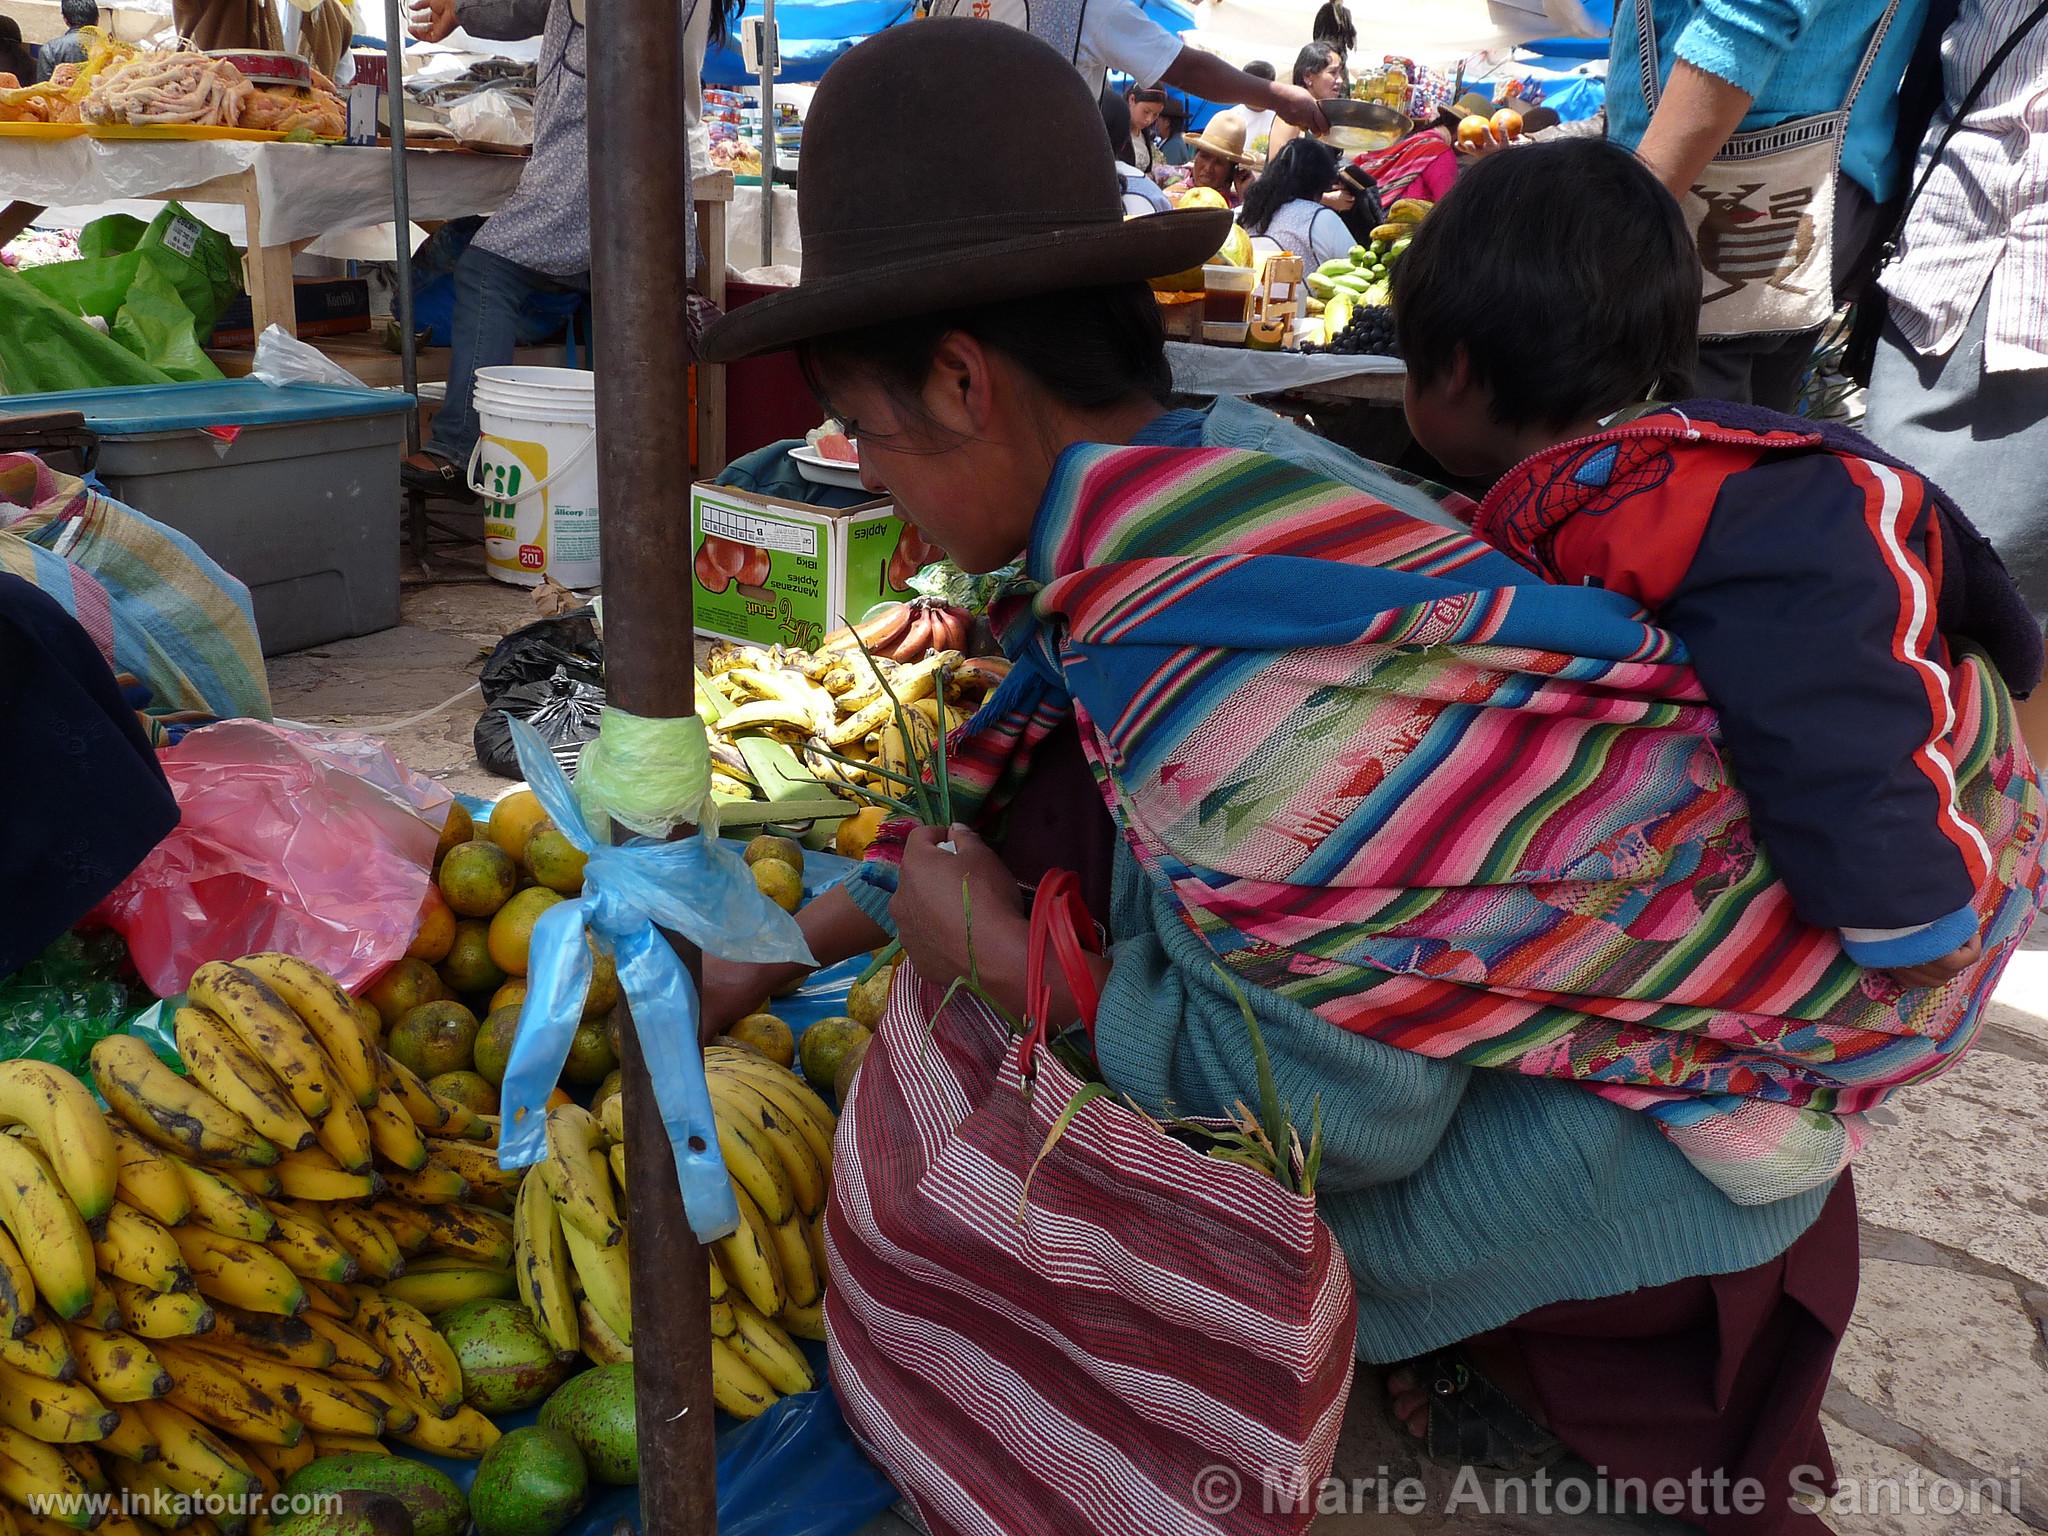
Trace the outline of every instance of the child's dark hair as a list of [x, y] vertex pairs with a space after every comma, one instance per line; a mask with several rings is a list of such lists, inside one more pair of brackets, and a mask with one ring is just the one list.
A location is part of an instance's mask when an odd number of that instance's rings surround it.
[[1507, 426], [1566, 427], [1643, 400], [1684, 398], [1692, 389], [1703, 282], [1696, 249], [1674, 198], [1631, 153], [1601, 140], [1581, 139], [1522, 146], [1494, 154], [1462, 172], [1456, 185], [1422, 223], [1393, 271], [1392, 292], [1397, 335], [1410, 376], [1424, 386], [1449, 370], [1462, 347], [1474, 381], [1489, 391], [1494, 419]]

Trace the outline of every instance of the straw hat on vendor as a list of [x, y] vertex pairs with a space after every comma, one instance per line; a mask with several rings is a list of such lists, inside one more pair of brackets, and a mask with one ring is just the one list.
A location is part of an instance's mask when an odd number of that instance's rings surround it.
[[[1106, 943], [1077, 962], [1099, 998], [1088, 1039], [1103, 1083], [1158, 1117], [1221, 1115], [1258, 1098], [1262, 1068], [1296, 1106], [1319, 1104], [1324, 1148], [1315, 1208], [1349, 1261], [1359, 1356], [1399, 1367], [1365, 1390], [1438, 1460], [1523, 1471], [1570, 1450], [1619, 1479], [1710, 1467], [1782, 1487], [1788, 1467], [1831, 1466], [1817, 1410], [1854, 1296], [1857, 1222], [1827, 1110], [1785, 1115], [1760, 1084], [1815, 1069], [1787, 1045], [1810, 1026], [1769, 1012], [1834, 992], [1783, 988], [1720, 1034], [1684, 988], [1777, 984], [1670, 963], [1675, 934], [1612, 923], [1615, 964], [1531, 987], [1518, 965], [1564, 919], [1550, 869], [1610, 866], [1612, 825], [1693, 826], [1706, 736], [1681, 741], [1676, 772], [1647, 774], [1624, 752], [1544, 810], [1585, 735], [1570, 681], [1601, 670], [1585, 624], [1614, 594], [1540, 584], [1411, 484], [1240, 400], [1176, 409], [1158, 308], [1144, 280], [1204, 262], [1228, 227], [1220, 211], [1180, 211], [1125, 221], [1098, 103], [1062, 55], [1015, 28], [930, 19], [861, 42], [827, 72], [806, 123], [802, 282], [717, 320], [703, 340], [710, 362], [792, 347], [818, 400], [858, 441], [861, 482], [967, 573], [1024, 565], [989, 611], [1013, 667], [944, 756], [952, 827], [887, 822], [858, 870], [798, 913], [809, 950], [825, 966], [900, 941], [905, 961], [858, 1083], [908, 1082], [940, 997], [965, 976], [1022, 1018], [1031, 926], [1026, 890], [1069, 870]], [[1673, 902], [1713, 935], [1791, 923], [1789, 900], [1760, 915], [1758, 882], [1726, 875], [1739, 838], [1687, 842], [1640, 873], [1611, 872], [1602, 902]], [[980, 138], [934, 132], [930, 102], [905, 80], [997, 79], [1032, 112], [994, 115]], [[803, 970], [706, 957], [702, 1029], [714, 1037]], [[833, 1207], [830, 1235], [849, 1266], [881, 1264], [861, 1216]], [[1028, 1012], [1056, 1035], [1080, 1018], [1073, 989], [1056, 979]], [[1741, 1056], [1725, 1078], [1693, 1070], [1700, 1040]], [[1709, 725], [1642, 726], [1645, 754]], [[1613, 1051], [1611, 1018], [1630, 1019], [1641, 1045]], [[834, 1335], [862, 1326], [859, 1305], [829, 1316]], [[1451, 712], [1485, 667], [1510, 669]], [[1746, 1142], [1736, 1112], [1769, 1122]], [[1517, 639], [1486, 645], [1511, 613]], [[863, 1132], [913, 1144], [908, 1126]]]

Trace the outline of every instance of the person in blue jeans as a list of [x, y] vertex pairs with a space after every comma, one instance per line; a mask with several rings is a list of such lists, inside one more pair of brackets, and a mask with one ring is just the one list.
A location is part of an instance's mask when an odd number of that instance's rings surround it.
[[[589, 292], [590, 206], [586, 144], [587, 99], [586, 26], [573, 15], [570, 0], [418, 0], [411, 13], [411, 33], [424, 41], [442, 41], [459, 26], [477, 38], [541, 38], [535, 97], [535, 134], [531, 156], [509, 201], [487, 221], [456, 264], [451, 366], [446, 397], [427, 443], [400, 466], [408, 488], [471, 500], [466, 471], [479, 433], [472, 397], [476, 370], [512, 362], [520, 311], [532, 295], [543, 292]], [[687, 95], [696, 100], [702, 53], [712, 27], [722, 42], [738, 13], [738, 0], [682, 0]]]

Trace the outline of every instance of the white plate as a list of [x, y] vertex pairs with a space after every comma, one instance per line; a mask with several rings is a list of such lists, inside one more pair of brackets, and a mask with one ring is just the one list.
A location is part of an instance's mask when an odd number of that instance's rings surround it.
[[801, 476], [812, 483], [850, 489], [863, 489], [858, 466], [825, 457], [807, 443], [789, 449], [789, 455], [797, 464]]

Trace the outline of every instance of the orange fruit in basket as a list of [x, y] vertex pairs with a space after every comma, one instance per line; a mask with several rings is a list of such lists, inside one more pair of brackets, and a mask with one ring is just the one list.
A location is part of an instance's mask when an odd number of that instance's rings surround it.
[[436, 886], [430, 885], [421, 909], [419, 927], [406, 953], [410, 957], [436, 965], [446, 957], [455, 939], [456, 918]]
[[528, 840], [550, 820], [532, 790], [522, 789], [511, 792], [494, 804], [486, 829], [488, 838], [514, 859], [523, 863]]
[[846, 1057], [871, 1038], [870, 1031], [844, 1015], [819, 1019], [807, 1027], [799, 1039], [799, 1054], [804, 1078], [819, 1092], [833, 1084]]
[[507, 981], [494, 992], [488, 1004], [488, 1012], [495, 1012], [503, 1008], [516, 1008], [522, 1005], [529, 986], [523, 977], [516, 977]]
[[488, 930], [488, 948], [491, 959], [499, 969], [514, 977], [526, 975], [534, 924], [544, 912], [565, 899], [559, 894], [540, 885], [517, 892], [491, 919]]
[[435, 855], [436, 868], [451, 849], [472, 839], [475, 835], [473, 819], [467, 809], [458, 801], [450, 805]]
[[834, 849], [840, 856], [855, 859], [862, 858], [882, 827], [887, 814], [882, 807], [871, 805], [858, 810], [841, 821], [834, 837]]
[[504, 983], [506, 974], [491, 957], [489, 945], [489, 925], [481, 919], [466, 919], [458, 923], [455, 942], [439, 969], [441, 978], [450, 995], [488, 994]]
[[540, 885], [567, 895], [579, 894], [583, 887], [587, 856], [553, 825], [544, 825], [536, 830], [526, 842], [525, 860], [534, 880]]
[[428, 1078], [428, 1087], [441, 1097], [463, 1105], [476, 1114], [493, 1115], [499, 1113], [500, 1103], [498, 1091], [474, 1071], [454, 1070]]
[[729, 1031], [730, 1037], [784, 1067], [791, 1066], [795, 1055], [795, 1038], [790, 1026], [773, 1014], [763, 1012], [747, 1016], [733, 1024]]
[[426, 1004], [409, 1012], [391, 1031], [386, 1048], [392, 1058], [426, 1080], [446, 1072], [470, 1069], [479, 1026], [473, 1014], [458, 1002], [442, 1001]]
[[386, 1029], [393, 1027], [410, 1011], [425, 1004], [440, 1000], [447, 995], [446, 988], [433, 966], [421, 959], [409, 957], [398, 961], [373, 984], [365, 995], [366, 1000], [376, 1010]]
[[450, 907], [461, 916], [475, 918], [489, 917], [507, 902], [518, 887], [519, 869], [513, 858], [491, 840], [473, 839], [450, 850], [442, 860], [437, 881]]

